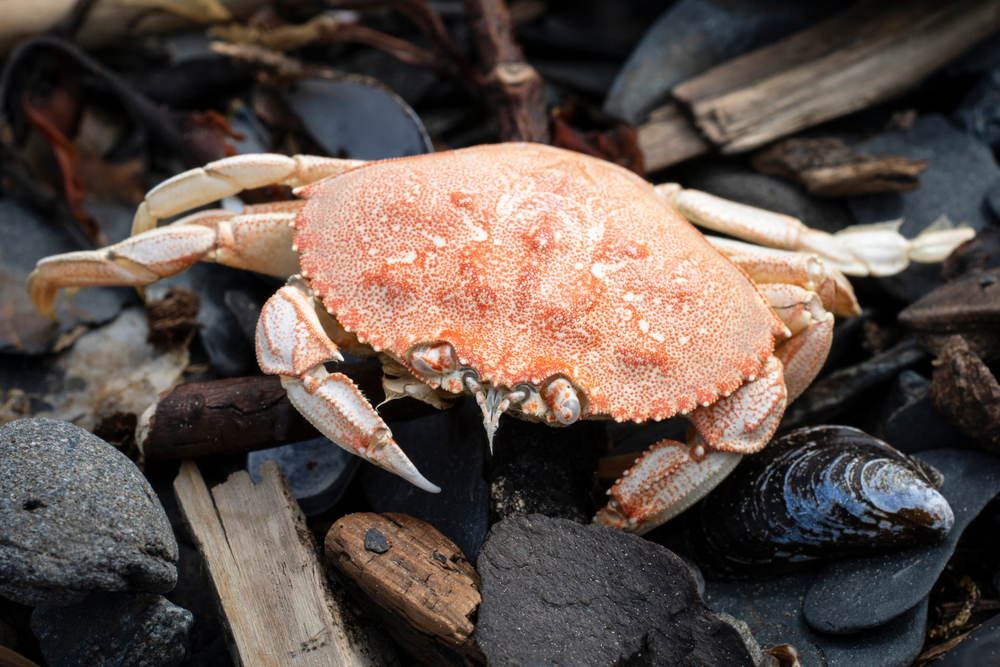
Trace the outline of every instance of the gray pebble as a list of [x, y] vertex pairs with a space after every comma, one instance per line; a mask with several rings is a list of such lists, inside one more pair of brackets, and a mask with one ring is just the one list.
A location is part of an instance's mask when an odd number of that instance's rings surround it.
[[176, 584], [178, 547], [169, 522], [151, 486], [130, 460], [99, 438], [67, 422], [38, 418], [17, 420], [0, 428], [0, 594], [29, 606], [77, 603], [92, 591], [141, 590], [167, 592]]
[[82, 602], [68, 606], [35, 608], [30, 623], [49, 667], [175, 667], [186, 657], [188, 637], [193, 621], [192, 613], [175, 605], [159, 595], [148, 593], [93, 593]]

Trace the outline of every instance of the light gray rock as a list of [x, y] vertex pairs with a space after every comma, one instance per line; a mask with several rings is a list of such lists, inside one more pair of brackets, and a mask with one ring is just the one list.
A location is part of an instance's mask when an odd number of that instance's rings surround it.
[[178, 547], [165, 512], [148, 482], [130, 460], [105, 442], [70, 423], [36, 418], [15, 421], [0, 427], [0, 594], [29, 606], [69, 604], [80, 601], [93, 591], [145, 590], [155, 592], [167, 592], [176, 584]]
[[193, 619], [191, 612], [175, 605], [158, 594], [144, 593], [93, 593], [80, 603], [58, 607], [37, 607], [31, 617], [31, 627], [36, 636], [49, 667], [174, 667], [184, 660]]

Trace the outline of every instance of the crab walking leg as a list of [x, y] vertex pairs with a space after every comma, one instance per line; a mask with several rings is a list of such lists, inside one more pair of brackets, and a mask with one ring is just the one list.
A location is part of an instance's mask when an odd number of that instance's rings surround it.
[[254, 154], [228, 157], [182, 173], [167, 180], [151, 190], [136, 211], [132, 228], [133, 236], [156, 228], [157, 221], [238, 193], [244, 190], [278, 184], [300, 187], [364, 164], [364, 161], [299, 155], [292, 157], [276, 154]]
[[700, 436], [696, 435], [690, 445], [667, 439], [651, 446], [633, 466], [608, 490], [609, 502], [594, 516], [593, 523], [602, 524], [640, 534], [647, 532], [673, 518], [702, 498], [732, 472], [743, 456], [737, 453], [708, 450]]
[[809, 228], [796, 218], [729, 201], [697, 190], [686, 190], [674, 182], [655, 186], [656, 191], [689, 220], [701, 226], [773, 248], [814, 253], [848, 275], [865, 276], [884, 276], [896, 274], [906, 268], [910, 262], [938, 262], [943, 260], [959, 245], [975, 236], [975, 231], [968, 228], [954, 228], [943, 220], [927, 229], [915, 239], [908, 240], [897, 232], [901, 221], [849, 227], [833, 235]]
[[441, 489], [423, 477], [392, 437], [391, 431], [368, 401], [347, 376], [339, 373], [329, 373], [323, 365], [327, 361], [342, 360], [336, 345], [329, 339], [320, 320], [311, 290], [303, 279], [295, 276], [269, 300], [262, 309], [256, 332], [256, 346], [259, 365], [266, 374], [280, 375], [290, 401], [309, 422], [340, 447], [402, 477], [423, 490], [436, 493]]
[[299, 258], [292, 248], [294, 232], [290, 225], [302, 201], [247, 208], [243, 215], [219, 210], [196, 213], [165, 227], [153, 230], [99, 250], [65, 253], [40, 260], [28, 280], [28, 291], [37, 310], [55, 321], [54, 299], [59, 288], [89, 286], [143, 286], [183, 271], [198, 261], [209, 261], [284, 278], [299, 271]]
[[817, 293], [792, 285], [760, 285], [759, 287], [772, 307], [792, 333], [792, 337], [779, 343], [775, 348], [774, 355], [784, 365], [784, 383], [788, 393], [787, 402], [794, 400], [810, 385], [823, 366], [832, 345], [834, 316], [825, 310]]
[[786, 395], [781, 362], [772, 356], [765, 362], [758, 376], [709, 406], [695, 410], [688, 417], [696, 431], [687, 445], [669, 440], [655, 444], [609, 491], [609, 504], [596, 515], [594, 521], [641, 533], [658, 526], [686, 509], [706, 495], [733, 470], [744, 454], [754, 453], [766, 445], [779, 425], [786, 403]]
[[850, 282], [838, 269], [828, 266], [814, 254], [772, 249], [732, 240], [706, 235], [706, 239], [719, 251], [748, 274], [757, 285], [780, 283], [795, 285], [819, 294], [824, 308], [838, 316], [847, 317], [859, 315], [861, 310]]

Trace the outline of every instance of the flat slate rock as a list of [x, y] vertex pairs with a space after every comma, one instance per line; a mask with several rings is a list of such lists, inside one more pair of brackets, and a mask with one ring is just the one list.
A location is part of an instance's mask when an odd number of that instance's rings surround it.
[[928, 594], [949, 560], [964, 529], [1000, 490], [1000, 458], [979, 452], [948, 449], [921, 452], [915, 456], [935, 467], [945, 477], [941, 491], [953, 509], [956, 523], [947, 538], [937, 545], [910, 549], [892, 553], [835, 562], [821, 569], [804, 600], [803, 611], [807, 623], [814, 629], [827, 633], [841, 634], [854, 633], [885, 624], [920, 603]]
[[[927, 160], [929, 167], [920, 177], [922, 187], [909, 193], [892, 193], [852, 198], [848, 200], [848, 206], [857, 223], [864, 224], [904, 219], [899, 231], [904, 237], [913, 238], [944, 214], [955, 224], [966, 223], [977, 231], [992, 223], [985, 199], [987, 194], [1000, 178], [1000, 169], [989, 147], [977, 138], [958, 129], [940, 114], [927, 114], [920, 117], [909, 129], [884, 134], [854, 147], [864, 152], [876, 154], [880, 153]], [[915, 301], [941, 284], [939, 264], [913, 264], [897, 275], [877, 279], [891, 295], [908, 302]]]
[[41, 648], [49, 667], [174, 667], [184, 660], [187, 652], [188, 637], [193, 621], [192, 613], [175, 605], [158, 594], [142, 593], [93, 593], [80, 603], [58, 607], [37, 607], [31, 617], [31, 627], [39, 640]]
[[817, 633], [808, 627], [802, 614], [803, 599], [815, 577], [815, 573], [800, 573], [756, 582], [707, 582], [705, 601], [716, 612], [725, 612], [747, 623], [759, 644], [766, 647], [787, 643], [798, 649], [800, 667], [908, 667], [919, 654], [923, 644], [928, 605], [927, 599], [887, 624], [872, 630], [842, 636]]
[[971, 633], [960, 643], [949, 651], [938, 661], [934, 663], [934, 667], [981, 667], [994, 666], [1000, 664], [1000, 615], [996, 615]]
[[639, 664], [707, 666], [754, 665], [738, 631], [712, 614], [699, 597], [690, 571], [681, 559], [660, 545], [604, 526], [583, 526], [567, 520], [534, 515], [510, 518], [494, 525], [480, 553], [478, 570], [482, 578], [482, 597], [476, 630], [477, 639], [491, 667], [534, 665], [584, 665]]
[[29, 606], [77, 603], [93, 591], [142, 590], [156, 592], [169, 591], [176, 584], [178, 548], [170, 523], [150, 484], [129, 459], [105, 442], [70, 423], [34, 417], [11, 422], [0, 428], [0, 594]]

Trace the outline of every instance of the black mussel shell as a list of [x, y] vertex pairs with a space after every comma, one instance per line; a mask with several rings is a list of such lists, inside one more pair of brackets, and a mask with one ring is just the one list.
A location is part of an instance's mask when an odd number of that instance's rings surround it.
[[746, 457], [732, 474], [689, 514], [684, 527], [694, 557], [713, 578], [761, 578], [794, 569], [800, 564], [934, 543], [946, 536], [954, 524], [952, 509], [938, 491], [942, 476], [931, 467], [852, 427], [821, 426], [795, 430], [769, 444], [759, 453]]

